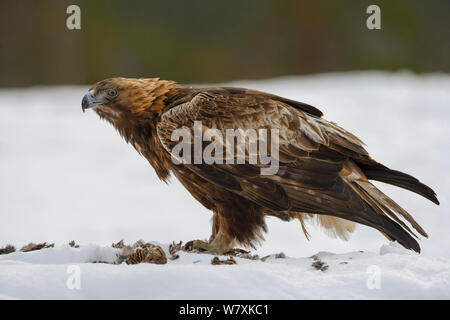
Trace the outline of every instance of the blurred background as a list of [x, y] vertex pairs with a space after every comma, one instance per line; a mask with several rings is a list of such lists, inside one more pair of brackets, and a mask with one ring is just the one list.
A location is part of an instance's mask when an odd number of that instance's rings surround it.
[[[80, 103], [89, 85], [109, 77], [157, 77], [195, 85], [224, 84], [261, 90], [314, 105], [321, 109], [325, 116], [361, 138], [374, 158], [388, 166], [414, 175], [436, 191], [441, 202], [439, 207], [413, 193], [381, 184], [377, 185], [412, 214], [430, 235], [430, 239], [420, 241], [425, 253], [450, 257], [450, 161], [450, 0], [436, 0], [427, 2], [416, 0], [374, 1], [278, 1], [260, 0], [234, 1], [150, 1], [0, 0], [0, 247], [10, 243], [19, 248], [31, 241], [66, 243], [74, 239], [79, 243], [111, 244], [122, 239], [129, 243], [141, 239], [170, 243], [175, 240], [207, 239], [210, 234], [210, 213], [191, 197], [174, 178], [169, 186], [159, 181], [149, 164], [92, 112], [82, 113]], [[282, 251], [291, 256], [309, 256], [320, 251], [343, 252], [366, 250], [376, 251], [388, 241], [376, 230], [360, 226], [348, 242], [330, 238], [311, 225], [312, 241], [306, 241], [297, 222], [288, 223], [268, 218], [269, 233], [258, 252], [264, 254]], [[370, 30], [366, 27], [367, 7], [373, 3], [381, 7], [381, 30]], [[81, 8], [81, 30], [68, 30], [66, 8], [74, 3]]]
[[[367, 69], [388, 70], [408, 69], [418, 73], [438, 71], [450, 72], [450, 0], [434, 0], [426, 4], [421, 0], [369, 1], [364, 0], [318, 1], [237, 0], [217, 1], [131, 1], [109, 0], [84, 1], [66, 0], [0, 0], [0, 87], [20, 87], [36, 85], [91, 84], [108, 77], [116, 76], [141, 77], [156, 76], [184, 83], [201, 83], [224, 82], [239, 79], [258, 79], [280, 76]], [[71, 3], [81, 7], [81, 30], [67, 30], [66, 25], [66, 9]], [[370, 30], [366, 27], [367, 7], [374, 3], [381, 7], [381, 30]]]

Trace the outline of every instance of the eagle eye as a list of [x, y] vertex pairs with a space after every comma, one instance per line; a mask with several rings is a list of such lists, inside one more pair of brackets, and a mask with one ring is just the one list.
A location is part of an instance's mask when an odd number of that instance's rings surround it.
[[118, 90], [116, 89], [108, 89], [107, 92], [108, 97], [113, 98], [115, 98], [118, 94]]

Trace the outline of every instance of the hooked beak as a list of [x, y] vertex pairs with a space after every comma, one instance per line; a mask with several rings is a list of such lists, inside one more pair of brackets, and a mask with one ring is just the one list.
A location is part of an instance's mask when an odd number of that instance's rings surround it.
[[104, 102], [96, 100], [92, 94], [92, 91], [90, 91], [86, 94], [85, 94], [82, 100], [82, 110], [84, 113], [86, 109], [92, 108], [103, 103]]

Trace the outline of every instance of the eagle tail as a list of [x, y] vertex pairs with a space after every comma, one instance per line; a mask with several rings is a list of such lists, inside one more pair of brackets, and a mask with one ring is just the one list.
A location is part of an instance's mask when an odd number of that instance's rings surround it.
[[439, 200], [438, 200], [435, 192], [429, 187], [421, 182], [417, 179], [412, 176], [402, 172], [395, 170], [393, 170], [385, 166], [374, 161], [373, 163], [367, 164], [357, 163], [362, 170], [368, 179], [382, 182], [400, 187], [416, 193], [422, 196], [436, 204], [439, 205]]
[[385, 194], [369, 181], [361, 169], [353, 161], [348, 161], [344, 166], [345, 170], [342, 171], [342, 177], [348, 186], [350, 186], [359, 197], [370, 208], [372, 213], [358, 216], [362, 223], [377, 229], [385, 235], [389, 240], [396, 240], [406, 248], [411, 249], [420, 253], [420, 246], [413, 237], [418, 238], [411, 229], [401, 218], [408, 222], [418, 233], [425, 237], [429, 237], [423, 229], [406, 210], [401, 207], [393, 200]]
[[423, 229], [412, 217], [409, 213], [397, 204], [390, 198], [368, 181], [358, 180], [353, 180], [350, 184], [354, 191], [373, 209], [374, 213], [365, 217], [364, 223], [377, 229], [385, 235], [390, 240], [396, 240], [405, 248], [420, 252], [420, 247], [418, 243], [413, 237], [418, 238], [416, 234], [412, 231], [406, 223], [398, 217], [401, 216], [412, 225], [414, 229], [424, 237], [429, 237]]
[[420, 254], [421, 248], [417, 241], [404, 229], [400, 225], [384, 215], [382, 215], [379, 220], [383, 222], [381, 224], [378, 220], [377, 225], [372, 226], [377, 229], [387, 238], [392, 241], [396, 240], [398, 242], [407, 249], [412, 250]]

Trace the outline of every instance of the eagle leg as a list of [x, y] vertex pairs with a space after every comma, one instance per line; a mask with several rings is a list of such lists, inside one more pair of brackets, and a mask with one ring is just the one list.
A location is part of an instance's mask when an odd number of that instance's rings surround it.
[[221, 230], [219, 229], [214, 238], [210, 243], [210, 248], [212, 249], [211, 251], [221, 254], [224, 254], [228, 252], [232, 249], [233, 240], [230, 236], [226, 234]]

